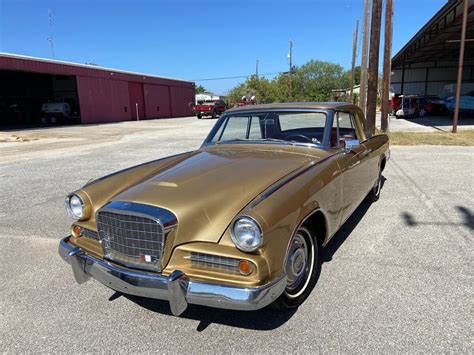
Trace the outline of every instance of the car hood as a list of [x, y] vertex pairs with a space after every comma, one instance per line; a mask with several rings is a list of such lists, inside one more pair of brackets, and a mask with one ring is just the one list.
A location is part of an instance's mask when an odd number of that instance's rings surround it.
[[318, 160], [322, 156], [309, 155], [296, 152], [263, 148], [255, 150], [236, 147], [220, 147], [202, 149], [184, 159], [172, 167], [166, 168], [149, 178], [116, 195], [112, 200], [143, 203], [168, 209], [176, 215], [178, 220], [178, 229], [176, 235], [175, 245], [196, 241], [217, 242], [233, 218], [251, 201], [261, 192], [279, 179], [311, 161]]

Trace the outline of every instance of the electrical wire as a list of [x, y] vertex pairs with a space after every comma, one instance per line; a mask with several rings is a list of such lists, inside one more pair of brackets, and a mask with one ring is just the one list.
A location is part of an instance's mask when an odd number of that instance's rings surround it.
[[[201, 81], [205, 81], [224, 80], [233, 79], [246, 78], [257, 74], [248, 74], [250, 75], [246, 75], [227, 77], [210, 78], [198, 79], [189, 80], [192, 81], [197, 82]], [[272, 73], [265, 73], [257, 75], [260, 76], [258, 77], [277, 75], [280, 74], [284, 74], [288, 72], [274, 72]]]

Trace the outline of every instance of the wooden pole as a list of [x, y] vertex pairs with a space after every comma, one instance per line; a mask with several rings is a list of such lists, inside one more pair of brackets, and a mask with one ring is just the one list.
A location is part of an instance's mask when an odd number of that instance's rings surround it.
[[388, 102], [390, 86], [391, 68], [391, 58], [392, 36], [392, 29], [393, 7], [393, 0], [386, 0], [385, 17], [385, 27], [384, 50], [384, 61], [382, 87], [382, 101], [381, 124], [381, 128], [383, 132], [388, 132]]
[[366, 113], [366, 109], [367, 87], [367, 73], [368, 51], [368, 37], [369, 33], [368, 26], [369, 28], [370, 5], [370, 0], [364, 0], [364, 18], [362, 36], [362, 42], [361, 65], [360, 90], [359, 105], [365, 115]]
[[289, 44], [289, 98], [291, 102], [292, 100], [292, 42], [290, 39]]
[[462, 25], [461, 36], [460, 49], [458, 70], [456, 87], [455, 106], [454, 112], [453, 127], [452, 132], [457, 134], [457, 129], [459, 114], [459, 106], [461, 90], [464, 55], [465, 43], [465, 39], [467, 23], [468, 5], [468, 0], [464, 0]]
[[356, 55], [357, 47], [358, 35], [359, 19], [357, 19], [356, 24], [355, 30], [353, 36], [352, 60], [351, 76], [350, 99], [349, 103], [350, 102], [353, 103], [353, 91], [354, 83], [355, 69]]
[[367, 119], [370, 131], [375, 134], [376, 111], [377, 95], [378, 73], [379, 50], [380, 42], [381, 13], [382, 11], [382, 0], [373, 0], [372, 5], [372, 18], [371, 22], [370, 45], [369, 60], [368, 81], [367, 104]]

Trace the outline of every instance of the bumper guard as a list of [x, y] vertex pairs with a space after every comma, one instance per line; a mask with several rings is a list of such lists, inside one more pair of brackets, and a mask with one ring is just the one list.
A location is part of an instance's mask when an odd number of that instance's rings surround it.
[[178, 270], [173, 271], [168, 277], [154, 273], [124, 268], [86, 254], [81, 248], [69, 244], [69, 237], [65, 237], [59, 244], [59, 253], [64, 260], [71, 265], [75, 280], [80, 284], [86, 282], [91, 277], [112, 289], [127, 294], [169, 301], [173, 315], [178, 316], [186, 310], [188, 304], [193, 304], [219, 308], [250, 311], [262, 308], [273, 302], [284, 290], [286, 286], [286, 276], [262, 286], [245, 288], [220, 284], [190, 280], [184, 273]]

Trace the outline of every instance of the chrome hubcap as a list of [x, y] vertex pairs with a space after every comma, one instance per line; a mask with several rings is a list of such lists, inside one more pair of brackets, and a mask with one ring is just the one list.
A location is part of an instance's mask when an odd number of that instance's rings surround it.
[[374, 187], [375, 196], [376, 194], [377, 196], [380, 192], [381, 186], [381, 176], [379, 173], [379, 177], [375, 186]]
[[305, 279], [308, 263], [308, 247], [305, 239], [302, 233], [306, 233], [303, 231], [298, 231], [294, 238], [291, 246], [289, 251], [289, 255], [286, 268], [287, 274], [287, 290], [294, 290], [300, 286]]

